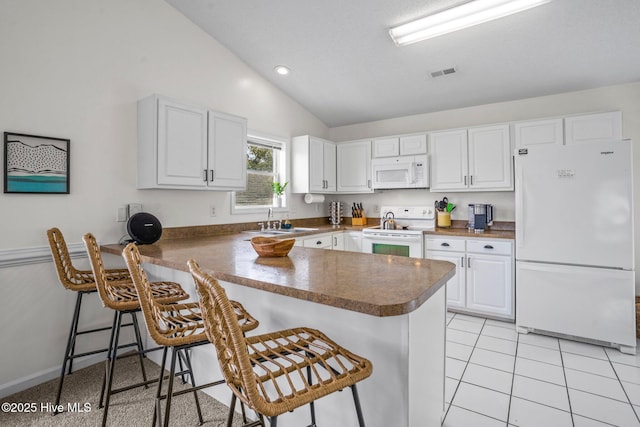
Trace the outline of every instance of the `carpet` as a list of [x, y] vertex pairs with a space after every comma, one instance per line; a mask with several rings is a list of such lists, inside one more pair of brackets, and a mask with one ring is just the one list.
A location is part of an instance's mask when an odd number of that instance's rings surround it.
[[[101, 426], [103, 410], [98, 408], [98, 402], [104, 370], [104, 363], [99, 363], [74, 372], [66, 377], [60, 402], [64, 407], [64, 412], [52, 415], [59, 379], [52, 380], [2, 399], [0, 403], [4, 404], [0, 413], [0, 426], [6, 427], [21, 426], [41, 426], [70, 427]], [[122, 392], [112, 396], [106, 426], [151, 426], [154, 408], [157, 384], [150, 384], [147, 389], [142, 387]], [[193, 393], [186, 394], [172, 398], [170, 422], [170, 426], [198, 426], [198, 420]], [[225, 426], [228, 410], [228, 406], [222, 404], [200, 390], [198, 393], [205, 426]], [[114, 389], [143, 380], [137, 357], [127, 357], [117, 361], [114, 377]], [[145, 359], [145, 367], [149, 379], [158, 377], [160, 369], [158, 365]], [[12, 409], [22, 409], [22, 412], [6, 412], [6, 403], [14, 404]], [[177, 377], [174, 383], [174, 390], [186, 388]], [[235, 414], [233, 427], [241, 426], [241, 415]], [[26, 412], [20, 406], [25, 407], [32, 411]]]

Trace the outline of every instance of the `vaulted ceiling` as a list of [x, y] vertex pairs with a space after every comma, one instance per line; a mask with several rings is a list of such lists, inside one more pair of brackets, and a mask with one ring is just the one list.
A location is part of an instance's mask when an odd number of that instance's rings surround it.
[[[461, 3], [466, 0], [287, 0], [267, 1], [245, 0], [165, 0], [172, 5], [267, 79], [302, 105], [330, 127], [585, 89], [640, 80], [640, 0], [557, 0], [518, 14], [404, 47], [397, 47], [388, 36], [389, 28]], [[456, 73], [434, 78], [429, 73], [451, 67], [456, 67]], [[286, 77], [275, 74], [274, 67], [280, 64], [288, 66], [292, 72]]]

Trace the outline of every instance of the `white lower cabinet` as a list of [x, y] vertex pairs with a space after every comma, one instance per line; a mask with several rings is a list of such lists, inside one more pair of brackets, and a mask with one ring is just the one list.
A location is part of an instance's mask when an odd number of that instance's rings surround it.
[[333, 233], [324, 233], [301, 237], [296, 239], [295, 246], [301, 246], [309, 248], [344, 250], [344, 238], [342, 232], [337, 232]]
[[362, 231], [344, 231], [343, 234], [344, 246], [344, 250], [349, 251], [358, 252], [362, 252]]
[[447, 307], [455, 310], [513, 320], [515, 318], [514, 307], [514, 271], [513, 240], [470, 239], [458, 237], [435, 237], [425, 236], [426, 258], [449, 261], [456, 265], [456, 274], [447, 284]]

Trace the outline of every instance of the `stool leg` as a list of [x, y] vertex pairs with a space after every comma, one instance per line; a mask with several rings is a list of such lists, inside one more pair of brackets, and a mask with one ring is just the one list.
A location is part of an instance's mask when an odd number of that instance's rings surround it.
[[78, 328], [79, 322], [79, 318], [83, 293], [79, 292], [77, 296], [76, 307], [74, 311], [73, 334], [73, 338], [71, 341], [71, 350], [69, 354], [68, 352], [69, 358], [69, 363], [68, 367], [67, 374], [71, 374], [73, 369], [73, 357], [75, 353], [75, 347]]
[[[314, 401], [309, 402], [311, 418], [311, 425], [309, 426], [316, 427], [316, 419]], [[312, 375], [310, 366], [307, 366], [306, 371], [307, 369], [307, 380], [310, 386], [311, 384], [312, 386]], [[309, 355], [308, 352], [307, 355]]]
[[235, 393], [232, 392], [232, 397], [230, 405], [230, 407], [227, 420], [227, 427], [232, 427], [233, 420], [234, 414], [234, 410], [236, 401], [236, 397]]
[[358, 419], [359, 427], [365, 427], [365, 424], [362, 412], [356, 385], [355, 384], [351, 386], [350, 385], [352, 392], [355, 406]]
[[[185, 362], [187, 366], [189, 376], [191, 381], [191, 385], [195, 388], [196, 384], [190, 359], [188, 352], [188, 349], [183, 349], [185, 356]], [[199, 425], [203, 425], [203, 419], [199, 399], [197, 394], [197, 390], [194, 390], [193, 393], [197, 410], [197, 413], [199, 421]], [[184, 379], [183, 381], [184, 384]], [[183, 377], [184, 378], [184, 374]]]
[[110, 351], [110, 365], [108, 371], [108, 375], [106, 387], [106, 393], [103, 416], [102, 421], [102, 427], [106, 425], [113, 381], [114, 372], [115, 364], [117, 358], [117, 354], [120, 330], [122, 318], [120, 311], [116, 311], [117, 315], [116, 329], [114, 335], [114, 339]]
[[112, 324], [110, 337], [109, 342], [109, 347], [107, 353], [107, 357], [105, 361], [105, 367], [102, 384], [100, 397], [99, 402], [99, 408], [104, 408], [104, 399], [106, 384], [107, 377], [109, 373], [109, 369], [111, 358], [111, 354], [116, 326], [118, 318], [118, 312], [114, 310], [114, 316]]
[[[56, 409], [58, 406], [60, 401], [67, 363], [70, 359], [72, 360], [74, 345], [76, 337], [79, 316], [83, 292], [78, 292], [77, 295], [75, 307], [66, 347], [63, 361], [55, 403]], [[54, 415], [58, 413], [57, 410]]]
[[158, 385], [156, 395], [156, 402], [155, 406], [153, 419], [152, 424], [154, 426], [156, 425], [156, 421], [158, 418], [158, 424], [162, 424], [161, 415], [161, 402], [162, 388], [167, 355], [168, 347], [164, 347], [160, 370], [160, 375], [158, 381]]
[[173, 389], [173, 382], [175, 374], [175, 369], [177, 360], [177, 350], [174, 346], [172, 349], [172, 356], [171, 363], [170, 372], [168, 380], [168, 388], [166, 398], [165, 415], [164, 424], [163, 422], [164, 427], [169, 427], [169, 423], [170, 411]]
[[274, 417], [268, 417], [270, 425], [270, 427], [277, 427], [277, 416], [272, 416]]
[[[147, 381], [147, 377], [146, 372], [144, 365], [143, 358], [143, 353], [144, 349], [142, 344], [142, 340], [136, 314], [136, 311], [130, 313], [132, 318], [132, 323], [134, 328], [136, 340], [138, 351], [138, 355], [140, 363], [143, 380], [145, 382]], [[149, 387], [145, 383], [144, 388], [146, 389]]]

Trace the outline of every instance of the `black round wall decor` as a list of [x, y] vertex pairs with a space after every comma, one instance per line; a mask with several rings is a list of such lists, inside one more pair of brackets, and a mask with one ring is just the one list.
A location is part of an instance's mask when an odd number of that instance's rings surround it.
[[144, 212], [139, 212], [130, 217], [127, 223], [127, 230], [133, 241], [139, 244], [151, 244], [159, 240], [162, 234], [162, 227], [158, 219], [151, 214]]

